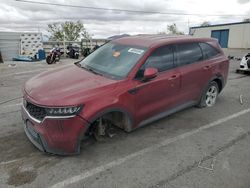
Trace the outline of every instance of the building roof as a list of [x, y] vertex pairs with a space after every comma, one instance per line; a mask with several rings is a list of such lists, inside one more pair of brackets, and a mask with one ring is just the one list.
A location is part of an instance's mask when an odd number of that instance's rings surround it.
[[233, 23], [218, 24], [205, 26], [200, 26], [190, 27], [190, 29], [205, 28], [210, 27], [225, 26], [235, 25], [244, 24], [250, 24], [250, 22], [235, 22]]
[[144, 34], [142, 35], [138, 35], [126, 37], [121, 38], [114, 40], [114, 42], [126, 45], [130, 45], [137, 46], [146, 47], [148, 48], [165, 44], [169, 44], [175, 42], [186, 42], [191, 41], [196, 42], [194, 41], [201, 42], [209, 41], [213, 41], [216, 39], [208, 38], [198, 38], [188, 35], [172, 35], [174, 36], [166, 35], [150, 35]]

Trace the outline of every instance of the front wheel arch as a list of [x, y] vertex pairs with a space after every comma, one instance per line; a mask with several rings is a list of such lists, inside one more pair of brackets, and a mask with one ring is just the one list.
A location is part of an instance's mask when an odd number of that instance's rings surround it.
[[108, 115], [113, 114], [117, 113], [122, 114], [123, 119], [125, 122], [124, 127], [122, 127], [123, 130], [127, 132], [131, 132], [133, 128], [134, 121], [132, 115], [127, 111], [123, 109], [119, 108], [108, 108], [110, 109], [106, 109], [99, 112], [93, 117], [89, 120], [90, 125], [87, 132], [88, 135], [91, 131], [93, 127], [95, 121], [96, 121], [100, 118], [104, 116], [110, 116]]

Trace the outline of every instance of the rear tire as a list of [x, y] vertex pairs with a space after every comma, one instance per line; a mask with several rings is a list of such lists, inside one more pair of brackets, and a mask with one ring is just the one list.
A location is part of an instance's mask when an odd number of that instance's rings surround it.
[[217, 97], [219, 93], [219, 88], [217, 82], [213, 81], [211, 82], [210, 82], [203, 94], [198, 105], [197, 106], [201, 108], [206, 107], [211, 107], [216, 103]]

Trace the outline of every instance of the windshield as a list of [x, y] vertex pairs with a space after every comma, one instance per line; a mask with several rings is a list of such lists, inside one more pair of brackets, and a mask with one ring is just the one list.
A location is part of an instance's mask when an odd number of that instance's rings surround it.
[[88, 56], [82, 61], [80, 63], [81, 66], [99, 73], [103, 75], [110, 76], [114, 78], [122, 78], [126, 77], [131, 70], [146, 51], [146, 49], [147, 48], [124, 45], [113, 43], [108, 43], [98, 49]]

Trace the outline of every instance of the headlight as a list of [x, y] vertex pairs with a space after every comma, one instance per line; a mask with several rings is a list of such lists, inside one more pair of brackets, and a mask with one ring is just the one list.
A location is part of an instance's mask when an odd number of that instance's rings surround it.
[[46, 112], [47, 116], [69, 116], [78, 114], [81, 111], [82, 107], [83, 106], [74, 106], [72, 107], [66, 107], [50, 108], [46, 108]]

